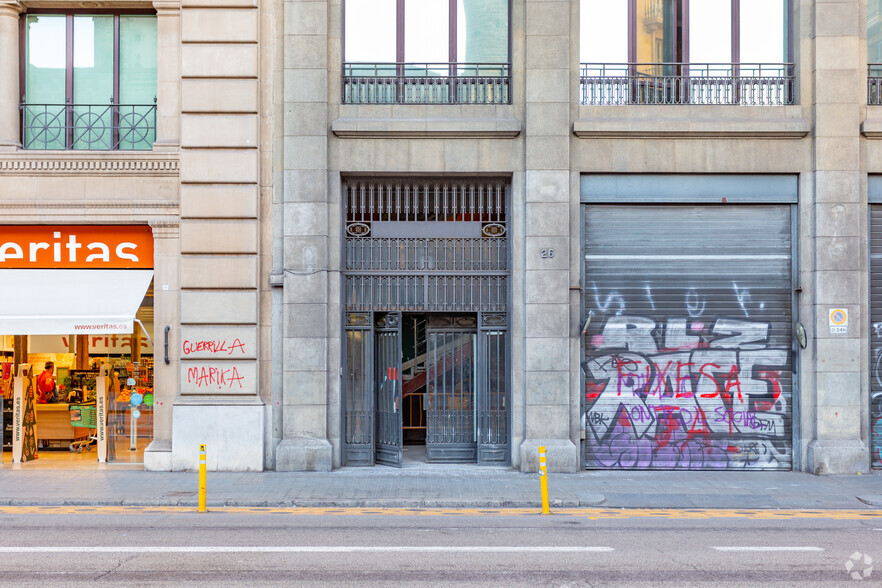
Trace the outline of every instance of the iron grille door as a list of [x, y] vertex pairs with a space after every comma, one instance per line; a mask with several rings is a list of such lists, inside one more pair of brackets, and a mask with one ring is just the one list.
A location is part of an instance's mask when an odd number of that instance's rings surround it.
[[871, 286], [870, 290], [871, 338], [871, 357], [872, 365], [871, 369], [870, 412], [871, 436], [871, 468], [882, 468], [882, 205], [870, 205], [870, 274]]
[[368, 466], [374, 463], [374, 394], [373, 381], [373, 335], [370, 313], [348, 313], [346, 318], [344, 354], [345, 367], [343, 384], [344, 428], [344, 450], [343, 461], [345, 465], [355, 465]]
[[402, 354], [401, 313], [388, 313], [377, 317], [376, 326], [376, 415], [377, 419], [376, 434], [376, 463], [397, 467], [402, 466], [402, 389], [401, 366]]
[[587, 468], [662, 469], [791, 469], [792, 445], [791, 209], [786, 205], [588, 205], [584, 210], [584, 312], [590, 319], [585, 341], [585, 458]]
[[501, 313], [482, 313], [479, 318], [478, 400], [478, 422], [477, 431], [478, 435], [477, 458], [478, 463], [495, 464], [508, 463], [510, 454], [509, 445], [508, 384], [508, 363], [507, 322], [506, 315]]
[[427, 390], [426, 413], [427, 429], [426, 446], [427, 462], [473, 462], [477, 461], [476, 400], [476, 370], [477, 364], [476, 321], [473, 316], [455, 317], [457, 316], [429, 316], [427, 327]]

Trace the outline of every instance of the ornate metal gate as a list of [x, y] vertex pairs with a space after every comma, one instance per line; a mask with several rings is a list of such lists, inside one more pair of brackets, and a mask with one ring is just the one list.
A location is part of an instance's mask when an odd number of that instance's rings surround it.
[[427, 429], [426, 448], [428, 461], [477, 461], [477, 408], [476, 395], [477, 373], [476, 316], [429, 316], [427, 328]]
[[378, 317], [375, 323], [376, 333], [376, 416], [377, 420], [376, 433], [376, 461], [381, 464], [402, 467], [402, 427], [401, 362], [402, 355], [401, 342], [401, 313], [387, 313]]
[[[427, 327], [428, 354], [438, 353], [440, 364], [427, 361], [427, 385], [434, 375], [436, 387], [426, 393], [427, 458], [432, 461], [508, 462], [510, 453], [508, 404], [507, 353], [508, 250], [507, 221], [508, 181], [503, 179], [451, 179], [447, 178], [385, 179], [346, 179], [343, 192], [346, 229], [343, 285], [346, 311], [343, 394], [344, 463], [348, 465], [401, 464], [402, 432], [401, 317], [403, 313], [425, 314], [429, 322], [440, 326], [436, 329]], [[471, 322], [465, 331], [442, 330], [439, 322], [466, 318]], [[388, 321], [397, 316], [396, 326]]]

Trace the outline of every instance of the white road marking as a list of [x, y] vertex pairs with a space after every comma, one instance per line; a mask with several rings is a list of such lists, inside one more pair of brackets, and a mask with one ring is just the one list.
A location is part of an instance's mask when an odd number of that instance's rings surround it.
[[712, 549], [724, 552], [785, 552], [789, 551], [796, 552], [815, 552], [824, 551], [823, 548], [811, 546], [713, 546]]
[[598, 553], [615, 551], [612, 547], [600, 546], [48, 546], [34, 547], [24, 546], [18, 547], [0, 546], [0, 553], [5, 554], [52, 553], [232, 553], [523, 553]]

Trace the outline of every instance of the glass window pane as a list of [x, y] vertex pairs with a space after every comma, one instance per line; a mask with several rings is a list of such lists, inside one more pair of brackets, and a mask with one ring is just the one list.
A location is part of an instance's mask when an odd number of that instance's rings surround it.
[[784, 63], [788, 61], [787, 52], [787, 33], [788, 20], [785, 16], [788, 4], [786, 0], [740, 0], [740, 62], [748, 64], [755, 63]]
[[697, 64], [728, 64], [732, 62], [731, 49], [731, 0], [701, 0], [689, 3], [689, 62]]
[[74, 65], [73, 75], [74, 87], [73, 139], [75, 149], [113, 149], [112, 118], [112, 111], [110, 107], [113, 97], [114, 63], [113, 17], [109, 15], [101, 16], [76, 15], [74, 19], [73, 53]]
[[[882, 63], [882, 0], [868, 0], [868, 62], [872, 64]], [[873, 75], [880, 75], [876, 73]]]
[[508, 0], [457, 0], [457, 61], [471, 63], [509, 63], [508, 51]]
[[396, 0], [346, 0], [344, 8], [345, 46], [344, 62], [396, 62]]
[[120, 16], [120, 51], [119, 144], [119, 149], [151, 149], [155, 138], [155, 100], [157, 88], [157, 38], [156, 17], [146, 16]]
[[406, 62], [427, 63], [447, 63], [449, 59], [449, 5], [448, 0], [405, 0], [405, 38], [404, 57]]
[[628, 0], [581, 0], [580, 9], [580, 62], [585, 63], [624, 64], [628, 62]]
[[26, 20], [26, 52], [24, 134], [24, 147], [35, 149], [63, 149], [65, 145], [65, 114], [64, 110], [66, 85], [66, 20], [65, 16], [43, 15], [27, 15]]
[[636, 62], [645, 64], [650, 63], [676, 62], [674, 41], [676, 28], [674, 20], [674, 0], [636, 0]]

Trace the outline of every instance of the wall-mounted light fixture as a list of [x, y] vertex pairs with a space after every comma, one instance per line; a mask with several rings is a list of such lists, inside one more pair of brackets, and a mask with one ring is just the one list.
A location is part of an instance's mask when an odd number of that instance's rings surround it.
[[805, 349], [807, 345], [807, 336], [806, 331], [804, 327], [801, 322], [797, 322], [794, 327], [794, 335], [798, 344], [801, 349]]
[[593, 317], [593, 311], [589, 311], [584, 323], [584, 324], [581, 330], [580, 336], [585, 336], [589, 327], [591, 321]]

